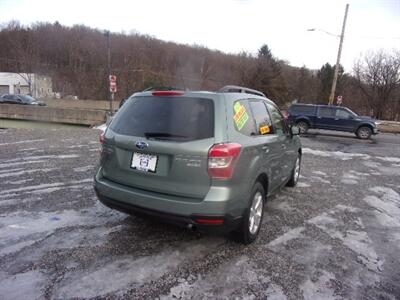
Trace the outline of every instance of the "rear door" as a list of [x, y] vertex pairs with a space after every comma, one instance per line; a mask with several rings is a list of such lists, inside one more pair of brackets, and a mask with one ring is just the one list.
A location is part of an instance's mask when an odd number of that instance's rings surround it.
[[315, 127], [320, 129], [335, 130], [337, 129], [337, 124], [335, 120], [335, 109], [332, 107], [324, 106], [320, 106], [317, 113], [317, 117], [315, 121]]
[[295, 161], [297, 157], [297, 150], [295, 146], [294, 142], [290, 135], [289, 129], [280, 110], [273, 104], [269, 102], [265, 101], [267, 107], [270, 114], [274, 130], [274, 134], [278, 136], [279, 144], [279, 149], [278, 149], [281, 153], [281, 160], [279, 161], [281, 172], [278, 176], [280, 183], [286, 180], [291, 173], [294, 166]]
[[118, 183], [136, 188], [165, 194], [185, 197], [190, 200], [190, 198], [203, 198], [208, 192], [211, 182], [208, 172], [207, 165], [208, 151], [215, 141], [214, 122], [216, 114], [213, 97], [207, 98], [180, 96], [141, 96], [132, 98], [124, 104], [111, 124], [109, 130], [113, 131], [111, 144], [113, 153], [108, 161], [103, 166], [103, 176]]
[[258, 151], [262, 156], [264, 164], [265, 163], [263, 171], [270, 175], [269, 182], [270, 180], [270, 192], [278, 188], [283, 180], [283, 166], [281, 162], [284, 160], [284, 142], [281, 135], [276, 130], [267, 109], [266, 104], [263, 100], [257, 99], [250, 99], [249, 103], [255, 122], [256, 129], [254, 135], [254, 137], [257, 143]]

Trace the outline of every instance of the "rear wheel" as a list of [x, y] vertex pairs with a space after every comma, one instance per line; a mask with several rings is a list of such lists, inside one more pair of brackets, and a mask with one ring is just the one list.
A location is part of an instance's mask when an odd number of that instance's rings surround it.
[[372, 134], [372, 130], [368, 127], [366, 126], [362, 126], [357, 130], [356, 134], [358, 138], [363, 139], [368, 139], [370, 138]]
[[295, 124], [298, 126], [299, 130], [300, 133], [303, 134], [307, 133], [307, 132], [309, 128], [309, 126], [307, 122], [303, 121], [300, 121]]
[[249, 244], [253, 242], [257, 237], [262, 223], [264, 206], [265, 200], [265, 192], [263, 187], [260, 182], [256, 182], [252, 189], [251, 196], [249, 200], [249, 206], [245, 213], [241, 224], [237, 231], [234, 234], [238, 241], [244, 244]]
[[293, 187], [297, 184], [299, 178], [301, 166], [301, 156], [302, 155], [298, 154], [295, 165], [292, 171], [291, 176], [286, 186]]

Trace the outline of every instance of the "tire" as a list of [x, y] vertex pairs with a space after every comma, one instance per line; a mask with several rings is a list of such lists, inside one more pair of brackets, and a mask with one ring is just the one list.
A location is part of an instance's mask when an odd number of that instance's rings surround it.
[[295, 164], [295, 165], [292, 171], [291, 176], [289, 180], [286, 185], [289, 187], [295, 187], [298, 181], [300, 173], [301, 167], [301, 156], [302, 155], [298, 154]]
[[251, 195], [248, 201], [249, 205], [244, 214], [243, 219], [240, 226], [237, 231], [233, 233], [235, 239], [241, 243], [246, 244], [246, 245], [252, 243], [257, 237], [259, 233], [264, 213], [265, 197], [265, 192], [263, 187], [260, 182], [256, 182], [252, 189]]
[[300, 134], [304, 134], [308, 132], [309, 127], [308, 123], [304, 121], [300, 121], [296, 123], [296, 124], [299, 129]]
[[357, 137], [361, 139], [369, 139], [371, 137], [372, 133], [372, 129], [366, 126], [362, 126], [358, 128], [356, 132]]

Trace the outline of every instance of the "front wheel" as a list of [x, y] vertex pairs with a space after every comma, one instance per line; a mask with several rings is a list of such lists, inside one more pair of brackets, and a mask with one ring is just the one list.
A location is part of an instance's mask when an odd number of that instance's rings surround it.
[[363, 139], [368, 139], [370, 138], [372, 134], [372, 130], [368, 127], [366, 126], [362, 126], [357, 130], [356, 134], [358, 138]]
[[287, 186], [292, 187], [296, 186], [297, 183], [299, 178], [301, 166], [301, 156], [299, 153], [298, 156], [296, 160], [295, 165], [292, 171], [291, 176], [288, 182], [287, 181]]
[[264, 206], [265, 200], [265, 192], [263, 187], [260, 182], [256, 182], [252, 189], [251, 196], [249, 200], [249, 206], [244, 215], [240, 226], [236, 232], [234, 233], [236, 238], [243, 244], [249, 244], [253, 242], [257, 237], [262, 223]]
[[309, 124], [304, 121], [300, 121], [296, 123], [296, 124], [299, 129], [300, 134], [304, 134], [307, 133], [307, 132], [309, 128]]

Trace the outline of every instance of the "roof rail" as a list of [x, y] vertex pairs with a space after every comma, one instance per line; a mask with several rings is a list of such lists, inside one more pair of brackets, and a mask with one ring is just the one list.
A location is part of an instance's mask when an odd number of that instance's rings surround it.
[[235, 93], [243, 93], [252, 94], [264, 97], [266, 97], [267, 96], [263, 93], [259, 91], [252, 89], [244, 87], [232, 85], [229, 85], [222, 87], [218, 92], [224, 93], [222, 92]]

